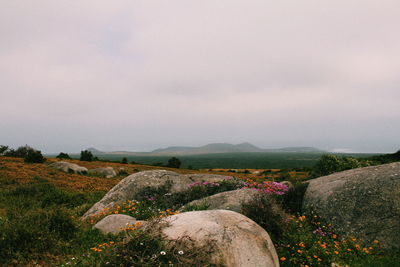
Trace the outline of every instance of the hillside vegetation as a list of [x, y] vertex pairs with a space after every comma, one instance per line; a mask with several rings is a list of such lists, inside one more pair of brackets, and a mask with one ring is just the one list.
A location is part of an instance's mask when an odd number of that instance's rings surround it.
[[[71, 159], [61, 159], [91, 169], [105, 167], [113, 167], [119, 174], [113, 178], [105, 178], [94, 175], [66, 173], [48, 166], [59, 159], [49, 158], [43, 163], [26, 163], [23, 158], [0, 156], [0, 266], [67, 266], [75, 263], [79, 266], [106, 266], [107, 259], [122, 263], [135, 256], [138, 261], [137, 266], [166, 266], [171, 262], [190, 262], [190, 258], [208, 265], [204, 254], [196, 254], [196, 248], [185, 250], [186, 259], [169, 248], [160, 237], [148, 235], [133, 228], [129, 230], [129, 234], [135, 237], [136, 243], [130, 243], [129, 251], [120, 240], [125, 240], [123, 235], [118, 237], [103, 234], [92, 228], [94, 221], [82, 222], [80, 217], [122, 179], [127, 176], [141, 171], [165, 169], [184, 174], [195, 173], [231, 175], [240, 178], [247, 187], [256, 187], [267, 185], [266, 181], [291, 181], [295, 186], [285, 194], [276, 197], [276, 207], [270, 204], [272, 200], [258, 199], [244, 207], [245, 214], [267, 230], [272, 236], [280, 258], [282, 266], [292, 266], [292, 262], [313, 262], [312, 266], [328, 266], [327, 263], [333, 260], [352, 262], [352, 266], [395, 266], [399, 256], [382, 253], [377, 242], [362, 251], [357, 252], [358, 241], [348, 240], [346, 244], [336, 244], [337, 237], [317, 218], [308, 218], [301, 214], [301, 206], [303, 195], [307, 187], [300, 182], [310, 179], [310, 171], [287, 169], [237, 169], [221, 168], [210, 170], [193, 170], [134, 164], [98, 161], [82, 161]], [[154, 200], [168, 194], [167, 188], [162, 188], [143, 191], [136, 210], [130, 215], [145, 219], [176, 214], [174, 209], [184, 204], [182, 200], [189, 201], [227, 190], [237, 188], [238, 184], [228, 184], [216, 187], [211, 184], [199, 184], [171, 198], [169, 202]], [[398, 152], [390, 155], [360, 159], [333, 156], [319, 157], [315, 159], [317, 163], [313, 169], [313, 175], [317, 176], [366, 165], [377, 164], [381, 161], [398, 160]], [[118, 243], [115, 254], [102, 254], [102, 249]], [[320, 227], [323, 234], [315, 235], [310, 229]], [[152, 257], [155, 253], [160, 256], [160, 251], [168, 253], [168, 257]], [[286, 212], [291, 212], [290, 223], [287, 224]], [[124, 206], [112, 212], [123, 213]], [[277, 208], [280, 204], [285, 210]], [[305, 247], [313, 248], [306, 251]]]

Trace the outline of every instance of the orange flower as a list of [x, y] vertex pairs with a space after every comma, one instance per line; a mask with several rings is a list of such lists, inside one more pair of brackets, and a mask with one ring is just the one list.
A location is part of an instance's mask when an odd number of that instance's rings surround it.
[[339, 253], [338, 251], [334, 251], [334, 252], [337, 256]]
[[336, 239], [338, 237], [336, 236], [338, 235], [334, 234], [333, 233], [332, 238]]
[[378, 244], [380, 242], [378, 240], [374, 240], [373, 243]]
[[320, 245], [322, 248], [326, 248], [326, 244], [322, 244]]
[[281, 261], [285, 261], [287, 259], [285, 257], [281, 257], [280, 259]]

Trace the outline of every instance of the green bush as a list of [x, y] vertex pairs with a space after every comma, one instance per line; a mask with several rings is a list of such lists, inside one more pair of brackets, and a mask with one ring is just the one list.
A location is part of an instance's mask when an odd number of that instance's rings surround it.
[[351, 157], [340, 157], [336, 155], [329, 154], [323, 155], [313, 168], [311, 174], [313, 178], [328, 175], [333, 173], [351, 169], [368, 166], [370, 165], [370, 162], [363, 160], [359, 160], [355, 158]]
[[90, 162], [94, 160], [95, 159], [91, 151], [87, 150], [83, 150], [85, 151], [81, 151], [80, 156], [80, 161], [88, 161]]
[[71, 159], [71, 157], [66, 153], [62, 152], [55, 158], [62, 159]]
[[174, 168], [180, 168], [181, 164], [181, 162], [178, 158], [174, 157], [173, 157], [169, 159], [168, 162], [167, 167]]
[[46, 160], [43, 156], [41, 152], [42, 151], [34, 150], [29, 150], [24, 158], [24, 162], [29, 163], [42, 163]]

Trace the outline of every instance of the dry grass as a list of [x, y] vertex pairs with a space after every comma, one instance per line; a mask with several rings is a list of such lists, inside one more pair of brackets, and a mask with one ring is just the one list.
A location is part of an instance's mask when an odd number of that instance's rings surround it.
[[[47, 180], [55, 185], [64, 189], [78, 191], [83, 193], [88, 192], [108, 191], [126, 176], [119, 176], [112, 178], [104, 178], [92, 176], [75, 174], [69, 174], [52, 168], [47, 165], [60, 160], [52, 158], [48, 158], [45, 164], [27, 164], [22, 161], [24, 159], [0, 156], [0, 184], [11, 189], [21, 184], [25, 184], [31, 182], [33, 177], [40, 177]], [[103, 167], [112, 167], [117, 171], [122, 168], [130, 175], [139, 171], [154, 170], [159, 170], [164, 169], [183, 174], [203, 173], [204, 174], [217, 174], [238, 177], [236, 178], [246, 179], [250, 178], [256, 181], [263, 181], [265, 176], [258, 174], [265, 170], [247, 169], [251, 172], [249, 174], [228, 172], [228, 169], [215, 169], [211, 171], [207, 170], [196, 170], [178, 169], [145, 165], [135, 164], [127, 164], [96, 161], [90, 162], [75, 160], [63, 160], [91, 169]], [[307, 173], [297, 172], [290, 172], [291, 176], [301, 180]], [[272, 178], [279, 178], [278, 169], [274, 169], [272, 174], [267, 175]]]

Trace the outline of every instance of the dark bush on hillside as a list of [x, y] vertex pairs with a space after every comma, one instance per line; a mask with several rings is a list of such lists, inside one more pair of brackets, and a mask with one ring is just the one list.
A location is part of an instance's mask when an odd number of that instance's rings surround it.
[[41, 152], [42, 151], [34, 150], [29, 150], [24, 158], [24, 161], [27, 163], [42, 163], [46, 160], [43, 156]]
[[367, 160], [371, 160], [376, 163], [379, 164], [383, 164], [400, 161], [400, 151], [399, 149], [396, 153], [379, 155], [377, 156], [373, 156], [369, 158], [367, 158]]
[[81, 151], [80, 157], [80, 161], [89, 161], [89, 162], [94, 160], [94, 157], [91, 151], [87, 150], [83, 150], [85, 151]]
[[169, 159], [168, 162], [167, 167], [174, 168], [180, 168], [181, 164], [181, 162], [178, 158], [174, 157], [173, 157]]
[[128, 164], [128, 160], [125, 156], [123, 159], [122, 157], [121, 163], [124, 164]]
[[28, 154], [29, 151], [34, 151], [36, 150], [27, 145], [19, 147], [15, 150], [13, 149], [9, 149], [4, 152], [5, 157], [6, 156], [15, 157], [25, 158]]
[[62, 152], [55, 158], [62, 159], [71, 159], [71, 157], [66, 153]]

